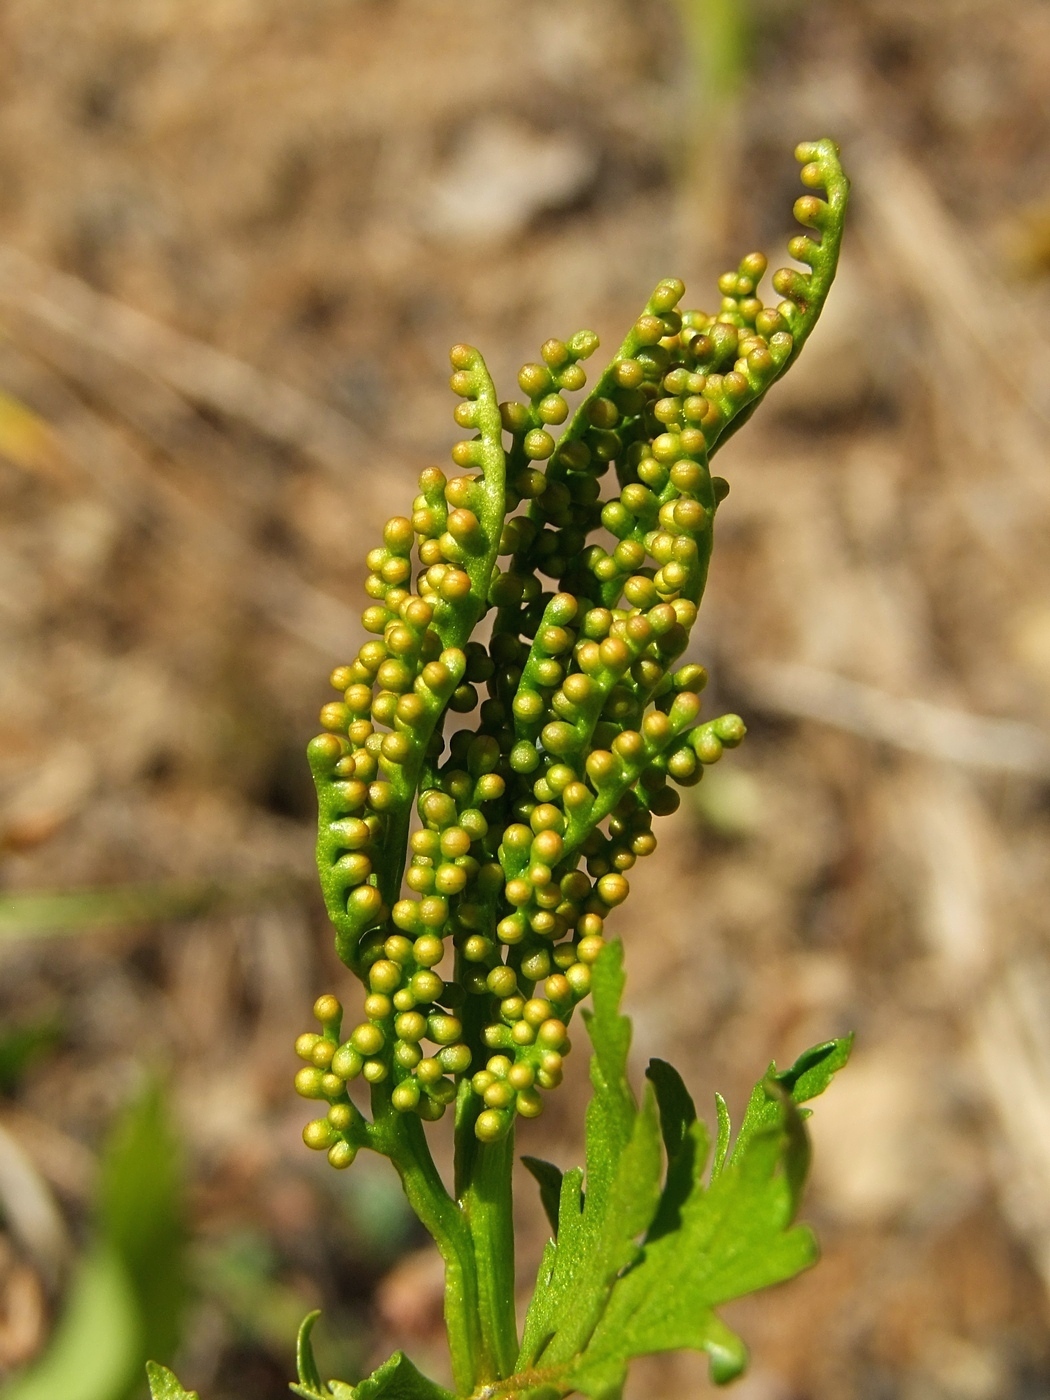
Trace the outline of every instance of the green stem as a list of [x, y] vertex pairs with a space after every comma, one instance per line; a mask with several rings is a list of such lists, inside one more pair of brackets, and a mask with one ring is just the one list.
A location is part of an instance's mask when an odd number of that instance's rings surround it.
[[491, 1380], [502, 1380], [513, 1373], [519, 1347], [514, 1302], [514, 1249], [512, 1175], [514, 1156], [513, 1127], [506, 1137], [495, 1143], [480, 1143], [473, 1132], [477, 1113], [476, 1100], [465, 1096], [461, 1101], [456, 1124], [456, 1192], [471, 1238], [476, 1270], [479, 1316], [483, 1348], [483, 1365]]
[[445, 1318], [453, 1376], [458, 1393], [466, 1395], [484, 1381], [496, 1378], [491, 1366], [485, 1364], [488, 1350], [484, 1330], [474, 1246], [465, 1213], [447, 1192], [431, 1156], [421, 1121], [413, 1115], [396, 1113], [389, 1101], [389, 1085], [372, 1086], [373, 1115], [372, 1144], [391, 1160], [400, 1177], [405, 1195], [414, 1213], [434, 1239], [445, 1265]]

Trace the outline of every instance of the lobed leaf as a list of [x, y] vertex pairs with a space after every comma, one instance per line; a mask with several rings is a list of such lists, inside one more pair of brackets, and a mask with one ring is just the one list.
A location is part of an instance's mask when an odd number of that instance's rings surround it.
[[[778, 1073], [775, 1063], [771, 1063], [766, 1076], [752, 1091], [730, 1161], [745, 1151], [751, 1138], [778, 1121], [780, 1102], [786, 1095], [794, 1105], [800, 1106], [824, 1092], [836, 1072], [846, 1064], [852, 1047], [853, 1035], [826, 1042], [807, 1051], [787, 1070]], [[808, 1170], [809, 1156], [808, 1142], [800, 1124], [810, 1110], [803, 1109], [794, 1119], [792, 1150], [786, 1164], [796, 1195], [800, 1194]]]
[[143, 1363], [141, 1325], [129, 1272], [116, 1249], [102, 1242], [78, 1264], [65, 1307], [46, 1351], [28, 1372], [3, 1388], [5, 1400], [103, 1400], [122, 1398], [140, 1375]]
[[546, 1365], [566, 1360], [587, 1346], [620, 1275], [638, 1258], [641, 1248], [639, 1240], [651, 1223], [660, 1199], [662, 1159], [659, 1123], [654, 1093], [649, 1090], [635, 1119], [631, 1136], [619, 1159], [608, 1193], [601, 1205], [592, 1206], [589, 1196], [585, 1201], [582, 1223], [582, 1246], [571, 1273], [565, 1271], [563, 1303], [560, 1309], [557, 1333], [539, 1359]]
[[424, 1376], [402, 1352], [396, 1352], [372, 1374], [354, 1386], [338, 1380], [323, 1382], [313, 1354], [311, 1334], [320, 1312], [316, 1310], [307, 1315], [300, 1327], [297, 1343], [297, 1359], [298, 1383], [290, 1386], [291, 1391], [302, 1400], [455, 1400], [451, 1393]]
[[631, 1022], [619, 1009], [625, 983], [622, 942], [616, 941], [604, 948], [593, 969], [591, 987], [594, 1011], [583, 1011], [583, 1018], [594, 1050], [590, 1071], [594, 1091], [586, 1113], [586, 1155], [587, 1189], [595, 1210], [600, 1209], [620, 1157], [629, 1139], [637, 1111], [636, 1101], [627, 1077], [627, 1063], [631, 1038]]
[[809, 1156], [802, 1104], [821, 1093], [848, 1058], [851, 1039], [833, 1040], [807, 1051], [785, 1072], [772, 1067], [752, 1093], [736, 1143], [730, 1152], [731, 1125], [724, 1101], [718, 1096], [718, 1136], [710, 1179], [704, 1179], [710, 1139], [680, 1074], [666, 1062], [654, 1059], [647, 1072], [649, 1086], [640, 1110], [625, 1076], [631, 1025], [618, 1009], [623, 986], [622, 949], [610, 944], [594, 967], [595, 1009], [587, 1023], [594, 1049], [592, 1064], [593, 1099], [588, 1112], [586, 1197], [580, 1170], [560, 1174], [548, 1164], [536, 1164], [549, 1196], [556, 1178], [560, 1180], [557, 1240], [548, 1244], [527, 1322], [518, 1378], [504, 1384], [532, 1400], [578, 1392], [595, 1400], [618, 1400], [631, 1358], [686, 1348], [707, 1352], [712, 1379], [719, 1384], [732, 1380], [747, 1365], [746, 1347], [715, 1313], [721, 1304], [790, 1278], [816, 1261], [818, 1247], [810, 1230], [794, 1223]]
[[539, 1185], [542, 1205], [555, 1237], [558, 1230], [558, 1214], [563, 1174], [559, 1168], [544, 1160], [529, 1156], [522, 1156], [521, 1161]]
[[647, 1236], [650, 1241], [680, 1228], [682, 1207], [691, 1194], [700, 1184], [707, 1159], [709, 1144], [707, 1129], [697, 1118], [695, 1106], [678, 1071], [665, 1061], [653, 1059], [645, 1073], [655, 1087], [667, 1160], [667, 1176], [658, 1211]]
[[152, 1400], [200, 1400], [197, 1391], [186, 1391], [177, 1378], [169, 1369], [150, 1360], [146, 1366]]
[[120, 1400], [138, 1392], [148, 1355], [170, 1356], [178, 1340], [181, 1309], [185, 1293], [182, 1188], [178, 1151], [159, 1086], [151, 1082], [126, 1111], [110, 1135], [104, 1152], [96, 1214], [96, 1239], [78, 1266], [55, 1331], [43, 1356], [4, 1391], [5, 1400]]
[[316, 1322], [320, 1315], [320, 1310], [313, 1310], [302, 1320], [297, 1337], [296, 1354], [297, 1370], [299, 1385], [292, 1387], [293, 1391], [301, 1396], [319, 1396], [326, 1397], [331, 1393], [322, 1382], [313, 1351], [311, 1335]]
[[[587, 1111], [586, 1198], [582, 1191], [583, 1173], [577, 1170], [566, 1173], [561, 1184], [556, 1242], [545, 1256], [546, 1284], [538, 1288], [528, 1312], [519, 1366], [565, 1359], [587, 1342], [618, 1272], [629, 1264], [639, 1248], [633, 1241], [648, 1228], [659, 1200], [661, 1163], [659, 1122], [654, 1094], [648, 1094], [641, 1114], [626, 1075], [631, 1031], [629, 1019], [618, 1011], [625, 980], [622, 945], [617, 941], [603, 948], [592, 973], [593, 1012], [584, 1014], [594, 1051], [591, 1063], [593, 1094]], [[548, 1351], [557, 1332], [557, 1344]]]
[[[415, 1366], [402, 1352], [398, 1351], [371, 1375], [351, 1390], [347, 1390], [345, 1400], [454, 1400], [450, 1393], [421, 1374]], [[336, 1391], [336, 1400], [342, 1400], [340, 1393]]]

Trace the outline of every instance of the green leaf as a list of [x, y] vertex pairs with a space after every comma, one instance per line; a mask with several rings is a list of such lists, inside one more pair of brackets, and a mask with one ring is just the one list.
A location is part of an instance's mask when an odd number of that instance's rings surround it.
[[593, 1092], [586, 1114], [587, 1199], [584, 1219], [583, 1171], [574, 1168], [562, 1177], [557, 1215], [556, 1241], [545, 1250], [535, 1291], [526, 1316], [518, 1367], [531, 1366], [552, 1338], [585, 1270], [615, 1168], [631, 1133], [638, 1109], [626, 1075], [631, 1033], [630, 1020], [618, 1011], [625, 981], [622, 943], [614, 942], [604, 947], [592, 971], [593, 1012], [582, 1013], [594, 1049], [590, 1068]]
[[152, 1400], [199, 1400], [199, 1393], [186, 1391], [172, 1372], [167, 1368], [149, 1360], [146, 1367]]
[[160, 1088], [152, 1083], [127, 1110], [109, 1137], [104, 1154], [97, 1207], [97, 1242], [77, 1268], [66, 1306], [48, 1350], [34, 1368], [5, 1392], [5, 1400], [122, 1400], [140, 1389], [143, 1368], [150, 1355], [170, 1356], [177, 1341], [184, 1290], [183, 1263], [182, 1191], [175, 1140], [168, 1125]]
[[291, 1391], [303, 1400], [454, 1400], [451, 1394], [421, 1374], [411, 1361], [401, 1352], [397, 1352], [371, 1375], [354, 1386], [336, 1379], [323, 1383], [313, 1354], [311, 1333], [321, 1311], [315, 1310], [305, 1317], [299, 1329], [297, 1345], [297, 1361], [298, 1383], [290, 1386]]
[[631, 1038], [631, 1021], [618, 1011], [625, 983], [622, 942], [616, 940], [603, 949], [592, 971], [593, 1012], [584, 1011], [583, 1018], [594, 1049], [590, 1069], [594, 1092], [586, 1113], [586, 1170], [587, 1192], [596, 1209], [601, 1208], [615, 1172], [617, 1163], [629, 1139], [637, 1111], [636, 1101], [627, 1077], [627, 1063]]
[[854, 1039], [853, 1034], [826, 1042], [803, 1053], [789, 1069], [774, 1075], [779, 1083], [789, 1091], [797, 1104], [803, 1104], [823, 1093], [835, 1075], [848, 1062]]
[[119, 1252], [128, 1271], [140, 1313], [143, 1345], [142, 1362], [148, 1355], [170, 1358], [177, 1345], [186, 1290], [184, 1262], [185, 1240], [182, 1175], [177, 1141], [169, 1122], [161, 1085], [152, 1081], [126, 1111], [110, 1135], [103, 1158], [98, 1205], [99, 1229]]
[[669, 1063], [654, 1058], [645, 1072], [655, 1088], [660, 1114], [661, 1128], [668, 1160], [667, 1177], [657, 1214], [647, 1235], [649, 1241], [679, 1228], [681, 1207], [695, 1187], [699, 1185], [706, 1162], [709, 1144], [706, 1127], [698, 1121], [694, 1103], [680, 1075]]
[[682, 1208], [680, 1229], [646, 1244], [642, 1260], [620, 1279], [583, 1360], [587, 1363], [621, 1361], [653, 1352], [690, 1348], [707, 1351], [712, 1361], [712, 1378], [721, 1381], [740, 1373], [746, 1358], [742, 1345], [713, 1313], [716, 1306], [792, 1276], [816, 1260], [815, 1242], [807, 1229], [791, 1226], [795, 1197], [783, 1166], [791, 1135], [788, 1120], [798, 1112], [785, 1094], [781, 1122], [754, 1135], [739, 1158], [734, 1158], [708, 1191], [699, 1186]]
[[660, 1198], [662, 1164], [661, 1141], [655, 1095], [650, 1087], [635, 1121], [631, 1136], [620, 1158], [603, 1206], [592, 1208], [589, 1195], [585, 1202], [583, 1220], [585, 1247], [581, 1268], [574, 1269], [560, 1313], [557, 1335], [541, 1358], [544, 1365], [566, 1360], [587, 1345], [620, 1273], [638, 1257], [641, 1247], [638, 1239], [650, 1226]]
[[646, 1076], [655, 1087], [660, 1116], [661, 1129], [669, 1160], [673, 1161], [682, 1149], [689, 1126], [697, 1119], [695, 1105], [678, 1071], [666, 1061], [654, 1058], [647, 1067]]
[[47, 1351], [29, 1372], [4, 1388], [4, 1400], [118, 1400], [141, 1377], [143, 1362], [140, 1320], [129, 1273], [119, 1253], [110, 1245], [102, 1242], [80, 1262], [71, 1284], [69, 1296]]
[[[590, 1188], [584, 1200], [578, 1170], [562, 1178], [557, 1242], [549, 1243], [527, 1322], [521, 1360], [523, 1394], [536, 1400], [553, 1384], [562, 1395], [571, 1387], [594, 1400], [618, 1400], [632, 1357], [687, 1348], [707, 1352], [712, 1380], [721, 1385], [739, 1375], [748, 1362], [745, 1345], [715, 1314], [720, 1305], [793, 1276], [816, 1261], [817, 1248], [811, 1231], [793, 1223], [809, 1154], [801, 1103], [821, 1093], [849, 1056], [850, 1040], [833, 1041], [807, 1052], [786, 1072], [770, 1071], [753, 1092], [737, 1142], [730, 1153], [731, 1124], [723, 1099], [717, 1097], [719, 1129], [710, 1182], [703, 1180], [709, 1138], [680, 1075], [667, 1063], [654, 1060], [646, 1073], [651, 1083], [641, 1110], [635, 1110], [629, 1139], [616, 1156], [616, 1109], [623, 1106], [628, 1033], [618, 1012], [618, 959], [607, 969], [591, 1024], [597, 1065], [591, 1065], [596, 1098], [612, 1093], [612, 1113], [588, 1115], [602, 1134], [599, 1157], [591, 1150], [587, 1161], [614, 1162], [600, 1209], [594, 1208]], [[667, 1157], [667, 1172], [658, 1204], [661, 1138]]]
[[450, 1393], [421, 1374], [414, 1365], [402, 1352], [398, 1351], [370, 1376], [352, 1390], [352, 1400], [455, 1400]]
[[[556, 1245], [545, 1255], [538, 1286], [526, 1319], [519, 1366], [531, 1366], [543, 1355], [544, 1365], [570, 1357], [588, 1339], [618, 1272], [637, 1254], [636, 1238], [648, 1228], [659, 1200], [661, 1163], [660, 1134], [654, 1095], [649, 1093], [641, 1116], [626, 1075], [631, 1033], [630, 1020], [618, 1011], [624, 984], [622, 943], [615, 942], [604, 948], [592, 972], [593, 1013], [584, 1015], [594, 1051], [591, 1062], [593, 1093], [586, 1116], [586, 1198], [582, 1193], [582, 1172], [567, 1172], [562, 1180]], [[553, 1351], [547, 1351], [557, 1333]]]
[[314, 1357], [311, 1338], [313, 1328], [320, 1315], [320, 1310], [313, 1310], [303, 1320], [298, 1331], [296, 1352], [297, 1370], [299, 1385], [292, 1388], [299, 1395], [318, 1395], [326, 1397], [331, 1393], [323, 1383]]
[[708, 1321], [702, 1349], [707, 1353], [711, 1379], [715, 1384], [724, 1385], [737, 1378], [746, 1368], [748, 1361], [748, 1353], [743, 1341], [716, 1316], [712, 1314]]
[[54, 1048], [62, 1037], [62, 1023], [52, 1014], [0, 1032], [0, 1091], [9, 1093], [13, 1091], [32, 1062], [41, 1055]]
[[529, 1156], [522, 1156], [521, 1161], [539, 1185], [541, 1202], [555, 1237], [558, 1229], [558, 1212], [563, 1174], [559, 1168], [544, 1160]]
[[573, 1388], [591, 1400], [621, 1400], [627, 1373], [627, 1363], [619, 1359], [586, 1363], [573, 1373], [572, 1382]]
[[[779, 1072], [772, 1063], [766, 1076], [752, 1092], [732, 1155], [732, 1161], [745, 1150], [750, 1138], [780, 1120], [780, 1101], [786, 1096], [796, 1105], [801, 1105], [823, 1093], [836, 1072], [847, 1063], [854, 1038], [849, 1036], [823, 1043], [803, 1053], [789, 1069]], [[801, 1127], [801, 1120], [809, 1111], [792, 1117], [791, 1146], [784, 1164], [796, 1198], [800, 1195], [808, 1169], [809, 1159], [808, 1141]]]
[[717, 1140], [712, 1166], [712, 1180], [721, 1173], [728, 1153], [731, 1134], [731, 1120], [728, 1107], [724, 1098], [720, 1093], [716, 1092]]
[[554, 1334], [564, 1293], [571, 1285], [573, 1278], [585, 1267], [586, 1245], [582, 1224], [583, 1202], [583, 1170], [575, 1167], [563, 1175], [559, 1202], [557, 1239], [548, 1242], [542, 1258], [535, 1290], [526, 1315], [518, 1367], [530, 1366]]

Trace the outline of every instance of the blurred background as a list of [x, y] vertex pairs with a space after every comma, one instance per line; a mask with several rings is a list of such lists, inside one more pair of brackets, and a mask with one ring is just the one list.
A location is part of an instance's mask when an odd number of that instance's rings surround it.
[[[705, 1108], [720, 1088], [736, 1110], [767, 1063], [854, 1028], [856, 1059], [815, 1111], [816, 1166], [806, 1212], [823, 1239], [824, 1263], [797, 1282], [727, 1311], [754, 1351], [737, 1400], [1034, 1400], [1050, 1391], [1050, 536], [1050, 4], [1035, 0], [327, 0], [7, 0], [0, 20], [0, 1389], [14, 1400], [130, 1400], [146, 1353], [169, 1359], [206, 1400], [278, 1400], [292, 1372], [295, 1326], [315, 1306], [322, 1371], [355, 1379], [397, 1346], [442, 1371], [441, 1270], [379, 1159], [337, 1175], [302, 1148], [291, 1044], [321, 990], [356, 996], [335, 958], [313, 874], [313, 795], [303, 754], [333, 667], [357, 651], [364, 552], [454, 440], [446, 347], [460, 339], [482, 346], [505, 398], [544, 338], [593, 327], [610, 351], [662, 275], [687, 279], [686, 304], [713, 307], [717, 273], [757, 245], [780, 266], [798, 186], [793, 144], [829, 134], [840, 141], [855, 194], [838, 286], [800, 365], [717, 461], [731, 483], [693, 652], [712, 672], [710, 713], [739, 710], [751, 733], [663, 825], [659, 856], [639, 867], [616, 929], [625, 936], [638, 1072], [653, 1052], [679, 1064]], [[567, 1166], [579, 1158], [587, 1058], [580, 1052], [542, 1121], [522, 1128], [519, 1145]], [[690, 1356], [635, 1366], [632, 1400], [708, 1394], [705, 1363]], [[519, 1184], [524, 1295], [545, 1233], [529, 1179]]]

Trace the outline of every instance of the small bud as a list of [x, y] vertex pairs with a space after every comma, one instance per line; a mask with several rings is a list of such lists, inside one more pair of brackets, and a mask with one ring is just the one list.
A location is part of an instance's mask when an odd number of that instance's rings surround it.
[[353, 1121], [354, 1111], [348, 1103], [342, 1102], [331, 1105], [327, 1117], [330, 1124], [338, 1131], [348, 1131]]
[[542, 947], [533, 950], [522, 959], [521, 968], [523, 976], [532, 981], [540, 981], [550, 973], [550, 954], [547, 948]]
[[322, 1082], [324, 1075], [322, 1070], [314, 1066], [307, 1066], [297, 1072], [294, 1082], [296, 1092], [302, 1097], [312, 1099], [318, 1099], [324, 1096]]
[[[368, 974], [369, 984], [373, 991], [389, 995], [393, 993], [401, 984], [402, 974], [401, 967], [394, 961], [387, 959], [381, 959], [372, 964]], [[410, 901], [400, 901], [401, 905]]]
[[497, 934], [501, 942], [510, 945], [520, 942], [524, 937], [527, 930], [527, 923], [520, 915], [514, 914], [501, 919], [497, 927]]
[[536, 998], [527, 1002], [523, 1010], [524, 1019], [536, 1028], [551, 1016], [551, 1006], [549, 1002], [543, 999]]
[[313, 1150], [326, 1151], [333, 1146], [336, 1139], [336, 1131], [326, 1119], [319, 1119], [309, 1122], [303, 1129], [302, 1135], [305, 1145]]
[[564, 830], [564, 817], [557, 807], [550, 803], [540, 803], [534, 809], [530, 818], [530, 822], [533, 832], [537, 833], [552, 832], [560, 835]]
[[521, 1116], [527, 1118], [535, 1118], [541, 1114], [544, 1106], [541, 1096], [532, 1087], [522, 1089], [515, 1095], [515, 1104], [516, 1112]]
[[469, 1069], [472, 1057], [469, 1047], [462, 1043], [445, 1046], [438, 1054], [438, 1061], [444, 1071], [455, 1075], [462, 1075]]
[[504, 1136], [510, 1125], [510, 1117], [497, 1110], [487, 1109], [478, 1116], [475, 1125], [475, 1134], [481, 1142], [490, 1143], [496, 1142]]
[[418, 938], [413, 945], [413, 954], [417, 963], [423, 968], [428, 969], [432, 968], [440, 962], [444, 953], [444, 944], [441, 938], [433, 934], [425, 934]]
[[604, 939], [598, 934], [588, 934], [581, 939], [577, 949], [581, 964], [593, 966], [605, 945]]
[[413, 993], [420, 1003], [430, 1002], [441, 996], [445, 985], [443, 980], [438, 974], [426, 969], [414, 973], [409, 984]]
[[526, 434], [523, 443], [523, 450], [527, 458], [531, 460], [545, 460], [550, 457], [554, 450], [555, 444], [553, 437], [543, 429], [534, 429]]
[[513, 968], [501, 964], [489, 972], [487, 979], [488, 989], [495, 995], [502, 999], [511, 996], [517, 988], [517, 976]]
[[360, 1054], [367, 1057], [376, 1055], [383, 1049], [385, 1042], [385, 1037], [381, 1028], [366, 1022], [357, 1026], [351, 1034], [350, 1043]]
[[511, 1085], [504, 1080], [497, 1079], [488, 1085], [482, 1096], [486, 1107], [490, 1109], [507, 1109], [513, 1104], [515, 1097], [515, 1091]]
[[589, 993], [591, 986], [591, 976], [590, 967], [582, 961], [569, 965], [564, 975], [574, 998], [580, 1000]]
[[441, 1045], [450, 1045], [460, 1040], [463, 1033], [462, 1023], [457, 1017], [436, 1012], [427, 1019], [427, 1031], [429, 1039]]
[[328, 1150], [327, 1159], [331, 1166], [340, 1170], [348, 1168], [353, 1162], [357, 1154], [357, 1148], [342, 1140], [333, 1144]]
[[360, 1074], [364, 1063], [363, 1056], [349, 1041], [337, 1050], [332, 1060], [331, 1069], [339, 1078], [345, 1081], [353, 1080]]
[[546, 978], [544, 985], [544, 994], [549, 1001], [559, 1005], [567, 1004], [572, 998], [572, 988], [566, 977], [560, 974], [556, 974]]

